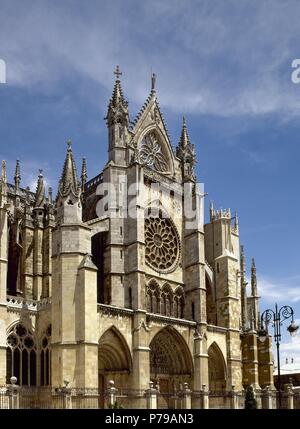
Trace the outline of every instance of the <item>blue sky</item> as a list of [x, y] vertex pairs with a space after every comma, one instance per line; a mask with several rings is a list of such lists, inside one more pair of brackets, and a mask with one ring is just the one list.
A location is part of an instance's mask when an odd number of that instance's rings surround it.
[[[256, 258], [262, 309], [273, 307], [275, 302], [292, 305], [300, 320], [300, 284], [299, 243], [300, 213], [299, 190], [300, 85], [291, 83], [292, 60], [300, 57], [300, 2], [296, 0], [202, 0], [154, 0], [141, 2], [136, 0], [36, 1], [0, 0], [0, 58], [7, 63], [7, 84], [0, 84], [0, 159], [6, 159], [11, 181], [16, 158], [21, 159], [22, 185], [34, 187], [39, 168], [43, 168], [47, 183], [55, 188], [59, 178], [66, 149], [66, 140], [71, 138], [78, 163], [83, 155], [87, 157], [89, 179], [97, 174], [106, 162], [107, 132], [104, 118], [114, 79], [113, 70], [118, 63], [123, 71], [122, 83], [132, 120], [150, 92], [150, 71], [156, 72], [158, 97], [174, 145], [178, 143], [183, 113], [187, 119], [190, 138], [196, 147], [198, 180], [205, 183], [207, 203], [212, 199], [216, 207], [236, 209], [239, 215], [242, 241], [248, 258], [248, 273], [252, 255]], [[285, 338], [282, 347], [283, 355], [300, 359], [300, 341]]]

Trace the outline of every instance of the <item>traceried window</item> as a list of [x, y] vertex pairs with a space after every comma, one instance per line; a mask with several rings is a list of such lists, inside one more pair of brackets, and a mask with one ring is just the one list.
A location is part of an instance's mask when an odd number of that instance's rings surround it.
[[168, 161], [164, 153], [161, 145], [157, 136], [155, 132], [151, 132], [146, 135], [142, 141], [139, 153], [139, 158], [142, 163], [149, 168], [153, 169], [159, 172], [166, 173], [169, 171], [169, 166]]
[[163, 217], [161, 212], [147, 215], [145, 219], [145, 242], [146, 246], [145, 255], [146, 263], [156, 271], [163, 273], [171, 272], [175, 270], [178, 262], [180, 252], [179, 245], [179, 237], [176, 228], [171, 219]]
[[36, 385], [36, 347], [32, 332], [22, 324], [17, 324], [10, 332], [7, 339], [7, 383], [10, 383], [10, 378], [13, 376], [17, 377], [17, 383], [20, 385]]
[[49, 325], [42, 339], [41, 343], [40, 366], [40, 378], [41, 376], [40, 382], [41, 386], [47, 386], [51, 384], [51, 354], [50, 350], [51, 336], [51, 325]]

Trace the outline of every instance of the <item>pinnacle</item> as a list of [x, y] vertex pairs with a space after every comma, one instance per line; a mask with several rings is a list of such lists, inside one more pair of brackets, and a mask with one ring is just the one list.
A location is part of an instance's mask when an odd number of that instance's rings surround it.
[[68, 147], [66, 156], [63, 169], [62, 175], [59, 186], [59, 194], [63, 197], [68, 196], [71, 191], [75, 196], [79, 196], [79, 190], [77, 173], [75, 161], [73, 155], [72, 148], [72, 144], [70, 140], [67, 143]]
[[185, 147], [189, 145], [190, 145], [190, 141], [188, 133], [186, 124], [186, 120], [184, 116], [183, 115], [183, 119], [182, 130], [179, 145], [184, 148]]
[[35, 208], [38, 208], [43, 207], [43, 206], [45, 202], [45, 188], [43, 174], [42, 175], [43, 170], [41, 169], [40, 168], [39, 172], [37, 184], [36, 194], [35, 201]]

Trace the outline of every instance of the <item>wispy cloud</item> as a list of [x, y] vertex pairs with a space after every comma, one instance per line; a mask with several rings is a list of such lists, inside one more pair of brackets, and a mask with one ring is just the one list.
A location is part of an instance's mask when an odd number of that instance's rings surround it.
[[[21, 187], [25, 187], [29, 186], [31, 191], [35, 191], [37, 186], [37, 181], [40, 168], [43, 170], [44, 181], [46, 189], [50, 186], [55, 189], [57, 184], [57, 177], [51, 175], [52, 170], [50, 164], [46, 161], [39, 161], [32, 159], [23, 159], [20, 164], [21, 170]], [[12, 184], [12, 179], [14, 176], [14, 170], [15, 160], [9, 159], [7, 161], [7, 167], [9, 180]], [[2, 159], [1, 154], [0, 155], [0, 159]]]
[[274, 301], [281, 302], [285, 301], [293, 303], [297, 303], [300, 302], [300, 276], [294, 276], [292, 277], [288, 277], [284, 279], [273, 279], [269, 277], [259, 277], [258, 279], [259, 293], [264, 301], [274, 303]]
[[134, 104], [144, 102], [151, 68], [158, 73], [159, 96], [162, 104], [175, 111], [196, 112], [223, 116], [248, 115], [261, 115], [280, 112], [283, 116], [294, 116], [300, 113], [299, 88], [290, 82], [291, 63], [296, 54], [295, 42], [300, 36], [298, 21], [300, 3], [294, 0], [282, 1], [242, 1], [230, 0], [225, 2], [169, 0], [162, 2], [158, 0], [144, 1], [91, 1], [87, 3], [76, 1], [40, 1], [29, 0], [25, 2], [2, 0], [1, 7], [0, 39], [7, 42], [1, 49], [0, 55], [6, 60], [8, 84], [30, 87], [36, 86], [43, 91], [62, 80], [77, 75], [96, 82], [110, 91], [112, 70], [116, 63], [120, 63], [124, 71], [124, 86]]
[[[283, 365], [285, 361], [286, 358], [288, 358], [290, 363], [292, 357], [294, 361], [294, 363], [299, 363], [300, 365], [300, 337], [299, 333], [294, 337], [290, 337], [286, 340], [280, 344], [281, 360], [281, 365]], [[299, 325], [300, 324], [300, 320], [298, 318], [295, 322]]]

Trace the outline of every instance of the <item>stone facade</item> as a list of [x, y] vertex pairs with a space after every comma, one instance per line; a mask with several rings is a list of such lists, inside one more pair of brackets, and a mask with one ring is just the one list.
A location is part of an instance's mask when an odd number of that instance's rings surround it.
[[[192, 392], [192, 407], [203, 407], [197, 393], [209, 390], [221, 392], [241, 391], [251, 383], [257, 390], [273, 385], [271, 339], [258, 343], [259, 315], [255, 262], [252, 263], [252, 281], [251, 296], [247, 297], [245, 275], [245, 257], [240, 248], [238, 219], [227, 210], [216, 210], [211, 205], [209, 223], [204, 224], [204, 195], [198, 190], [195, 172], [195, 148], [190, 142], [185, 119], [177, 149], [173, 150], [157, 98], [154, 74], [150, 94], [134, 122], [130, 122], [128, 106], [122, 92], [119, 68], [115, 84], [106, 119], [108, 131], [108, 161], [99, 175], [87, 182], [87, 167], [84, 159], [79, 182], [70, 141], [56, 198], [53, 202], [51, 188], [46, 198], [43, 176], [40, 170], [36, 192], [21, 187], [21, 163], [17, 162], [14, 185], [7, 182], [5, 161], [2, 165], [0, 205], [0, 384], [5, 384], [14, 374], [21, 385], [41, 385], [62, 386], [66, 380], [75, 388], [106, 390], [109, 380], [114, 380], [116, 388], [138, 392], [127, 406], [146, 407], [146, 397], [140, 393], [148, 389], [150, 381], [169, 397], [187, 383]], [[187, 202], [197, 210], [197, 219], [192, 224], [184, 211]], [[113, 185], [114, 192], [107, 200], [98, 189], [108, 184]], [[159, 405], [172, 407], [170, 399]], [[188, 198], [185, 189], [191, 190]]]

